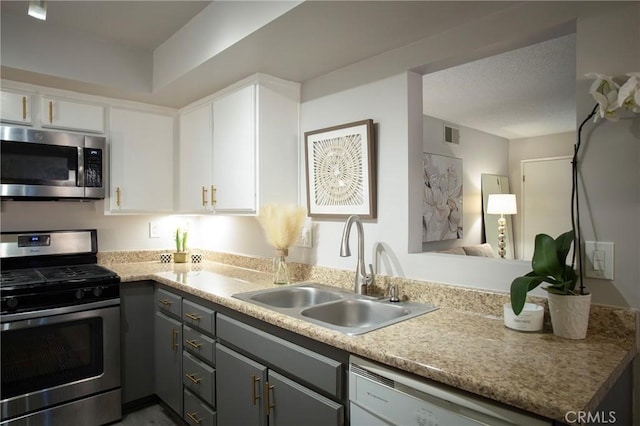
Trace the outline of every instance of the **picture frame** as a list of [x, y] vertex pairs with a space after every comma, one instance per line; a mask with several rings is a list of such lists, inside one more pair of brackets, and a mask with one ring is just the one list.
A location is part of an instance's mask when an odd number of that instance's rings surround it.
[[351, 215], [357, 215], [364, 219], [375, 219], [377, 214], [375, 148], [374, 125], [372, 118], [336, 126], [305, 132], [305, 154], [307, 209], [309, 217], [324, 218], [345, 218]]

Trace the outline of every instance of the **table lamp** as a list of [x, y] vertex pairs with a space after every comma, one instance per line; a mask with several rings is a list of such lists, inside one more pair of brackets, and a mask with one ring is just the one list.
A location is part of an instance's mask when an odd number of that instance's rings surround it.
[[506, 220], [504, 217], [505, 214], [517, 214], [517, 208], [515, 194], [490, 194], [488, 198], [487, 214], [500, 214], [500, 218], [498, 220], [498, 253], [501, 258], [505, 258], [506, 250], [505, 251], [506, 244], [505, 240]]

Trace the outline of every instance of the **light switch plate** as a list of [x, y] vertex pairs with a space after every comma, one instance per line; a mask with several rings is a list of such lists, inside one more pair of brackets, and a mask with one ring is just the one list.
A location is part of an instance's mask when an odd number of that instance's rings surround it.
[[149, 238], [160, 238], [160, 222], [156, 221], [150, 221], [149, 224]]
[[298, 247], [313, 248], [313, 226], [310, 221], [305, 223], [295, 244]]
[[593, 278], [610, 280], [614, 279], [614, 242], [585, 241], [585, 276], [589, 278]]

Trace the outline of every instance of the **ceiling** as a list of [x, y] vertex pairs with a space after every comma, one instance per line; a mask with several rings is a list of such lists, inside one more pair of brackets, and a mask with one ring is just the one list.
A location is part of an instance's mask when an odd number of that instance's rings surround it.
[[576, 127], [576, 48], [575, 33], [565, 36], [429, 74], [423, 76], [423, 113], [458, 125], [480, 130], [509, 139], [529, 137], [574, 131]]
[[[285, 79], [302, 82], [444, 31], [509, 7], [516, 2], [349, 1], [306, 1], [167, 86], [150, 93], [133, 93], [117, 87], [108, 87], [2, 66], [2, 77], [32, 83], [103, 96], [108, 96], [176, 107], [181, 107], [256, 72], [265, 72]], [[575, 52], [575, 40], [563, 38], [555, 41], [430, 74], [424, 78], [424, 114], [509, 138], [569, 131], [575, 127]], [[53, 31], [72, 32], [78, 37], [92, 37], [147, 53], [153, 51], [211, 3], [207, 1], [54, 1], [48, 1], [47, 26]], [[22, 16], [26, 14], [28, 2], [1, 0], [0, 14]], [[547, 129], [541, 129], [537, 123], [547, 123]]]

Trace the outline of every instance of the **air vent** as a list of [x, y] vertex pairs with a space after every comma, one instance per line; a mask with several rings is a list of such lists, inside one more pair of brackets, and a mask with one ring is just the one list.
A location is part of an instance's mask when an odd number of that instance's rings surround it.
[[395, 384], [394, 380], [388, 378], [372, 372], [361, 366], [352, 362], [350, 364], [350, 371], [356, 374], [369, 379], [380, 384], [387, 386], [391, 388], [395, 388]]
[[459, 129], [451, 126], [445, 125], [444, 128], [444, 140], [446, 143], [459, 144], [460, 142], [460, 136]]

